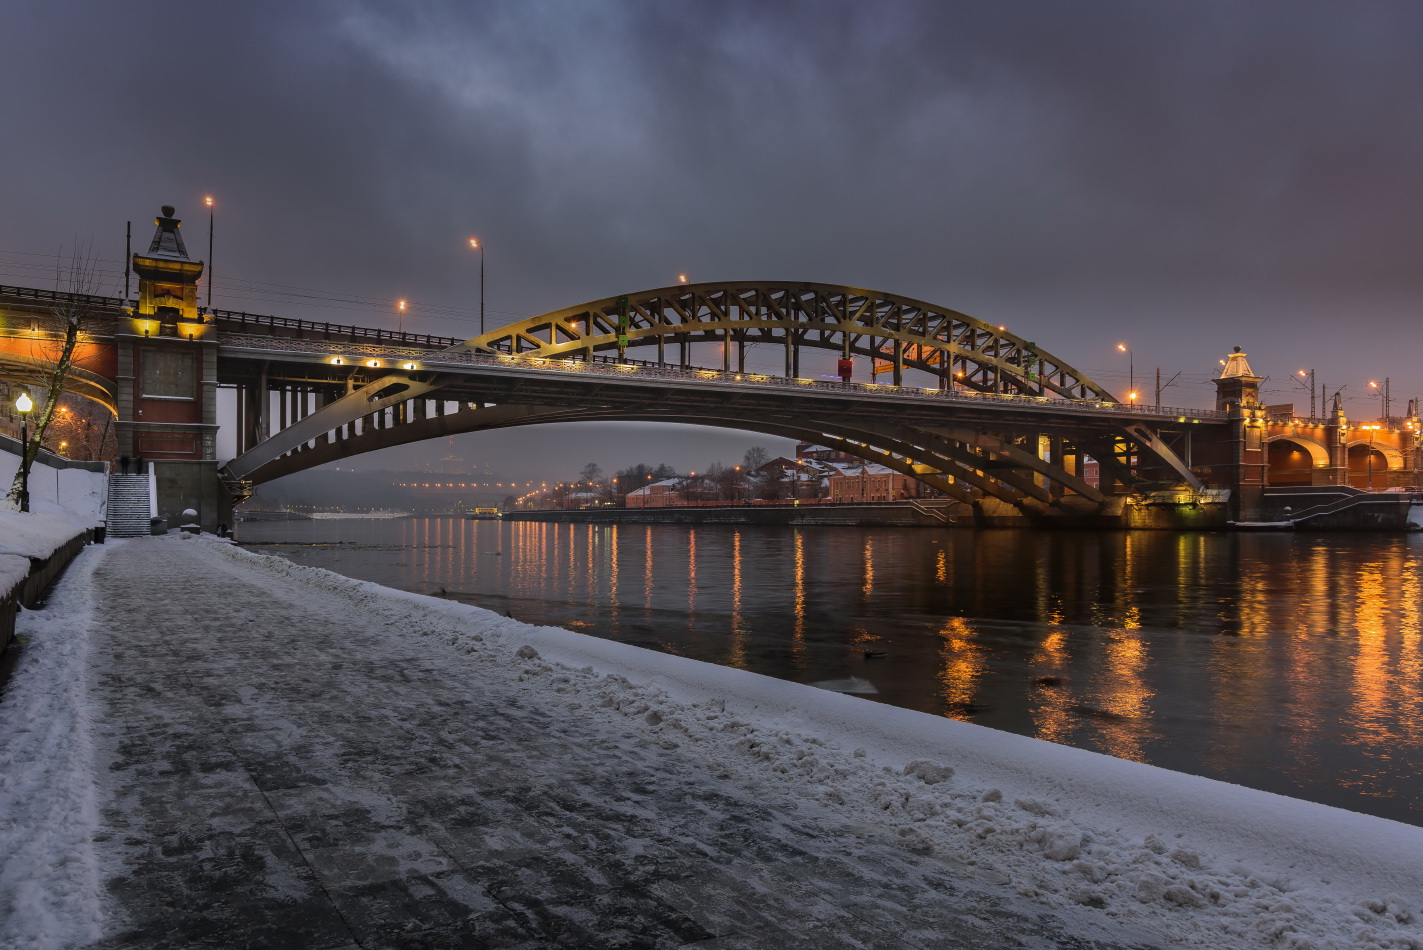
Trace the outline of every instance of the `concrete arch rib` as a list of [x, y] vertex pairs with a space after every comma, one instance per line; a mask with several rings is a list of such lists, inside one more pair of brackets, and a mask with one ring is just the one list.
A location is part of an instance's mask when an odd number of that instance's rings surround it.
[[[116, 396], [113, 383], [97, 374], [78, 366], [71, 366], [65, 379], [63, 393], [97, 403], [117, 416]], [[47, 386], [57, 365], [54, 361], [15, 354], [0, 352], [0, 370], [12, 379], [38, 387]]]
[[1366, 439], [1357, 439], [1346, 442], [1346, 450], [1352, 453], [1356, 449], [1371, 450], [1384, 456], [1387, 463], [1387, 469], [1391, 471], [1403, 470], [1404, 466], [1404, 455], [1400, 449], [1377, 441], [1371, 442]]
[[[749, 343], [782, 342], [787, 348], [787, 376], [791, 362], [789, 350], [803, 346], [844, 351], [891, 363], [897, 378], [904, 368], [917, 369], [979, 391], [1117, 401], [1109, 392], [1070, 365], [1021, 337], [965, 314], [916, 299], [845, 286], [794, 282], [736, 282], [675, 285], [589, 302], [516, 322], [470, 340], [452, 349], [559, 358], [618, 351], [620, 334], [628, 348], [692, 340]], [[723, 349], [723, 368], [729, 368], [730, 347]]]
[[1285, 434], [1268, 438], [1264, 441], [1270, 444], [1284, 442], [1298, 445], [1310, 455], [1312, 468], [1323, 469], [1330, 466], [1330, 455], [1328, 449], [1321, 443], [1316, 440], [1289, 434]]

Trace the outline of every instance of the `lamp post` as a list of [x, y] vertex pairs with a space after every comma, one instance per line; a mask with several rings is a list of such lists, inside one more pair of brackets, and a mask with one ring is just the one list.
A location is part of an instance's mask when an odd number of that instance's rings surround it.
[[22, 392], [15, 402], [16, 410], [21, 414], [21, 478], [19, 495], [18, 499], [21, 513], [30, 511], [29, 503], [28, 480], [31, 460], [28, 442], [28, 432], [27, 428], [28, 414], [33, 408], [34, 404], [27, 392]]
[[1381, 389], [1379, 382], [1372, 380], [1367, 383], [1371, 389], [1379, 390], [1381, 401], [1381, 421], [1384, 425], [1388, 425], [1389, 405], [1388, 391], [1390, 380], [1386, 378]]
[[1134, 404], [1136, 397], [1134, 382], [1134, 355], [1130, 347], [1123, 343], [1118, 343], [1117, 348], [1118, 350], [1127, 354], [1129, 358], [1129, 401]]
[[1315, 373], [1314, 369], [1307, 370], [1301, 369], [1297, 371], [1297, 377], [1296, 382], [1305, 386], [1304, 379], [1308, 379], [1308, 388], [1311, 396], [1310, 417], [1313, 421], [1316, 417], [1316, 404]]
[[481, 337], [485, 332], [485, 279], [484, 256], [484, 247], [478, 239], [471, 237], [468, 244], [471, 248], [479, 251], [480, 261], [480, 331]]
[[406, 299], [400, 299], [397, 304], [398, 322], [398, 331], [403, 339], [403, 318], [407, 310], [408, 304]]
[[211, 311], [212, 306], [213, 258], [214, 221], [215, 198], [211, 195], [206, 195], [203, 200], [209, 211], [209, 251], [207, 265], [207, 282], [208, 310]]
[[1377, 425], [1366, 425], [1361, 427], [1368, 432], [1367, 461], [1367, 490], [1372, 492], [1373, 462], [1374, 432], [1381, 427]]

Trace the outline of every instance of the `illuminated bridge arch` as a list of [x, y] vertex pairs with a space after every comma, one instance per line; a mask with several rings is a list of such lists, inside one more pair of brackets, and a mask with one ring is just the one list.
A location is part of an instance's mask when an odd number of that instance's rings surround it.
[[[71, 365], [64, 380], [64, 393], [97, 403], [113, 414], [117, 414], [117, 403], [113, 383], [96, 373], [77, 365]], [[42, 390], [49, 384], [57, 367], [54, 360], [0, 351], [0, 373], [8, 378]]]
[[581, 304], [514, 323], [472, 339], [456, 349], [537, 357], [590, 359], [594, 354], [623, 352], [629, 348], [657, 347], [657, 362], [666, 363], [668, 344], [680, 347], [679, 362], [686, 366], [692, 343], [721, 343], [722, 370], [731, 371], [733, 348], [737, 350], [738, 371], [743, 371], [746, 346], [776, 342], [785, 349], [785, 376], [800, 377], [800, 349], [805, 346], [838, 351], [842, 357], [865, 356], [882, 362], [898, 386], [907, 368], [929, 373], [947, 390], [952, 385], [981, 392], [1117, 401], [1110, 393], [1070, 365], [1011, 332], [959, 312], [919, 300], [852, 287], [812, 283], [764, 283], [754, 282], [675, 285]]

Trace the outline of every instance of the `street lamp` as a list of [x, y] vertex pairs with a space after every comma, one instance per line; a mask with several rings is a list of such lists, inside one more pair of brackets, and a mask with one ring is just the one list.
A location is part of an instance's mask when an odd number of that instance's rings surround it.
[[678, 274], [678, 280], [679, 284], [686, 284], [689, 282], [687, 274]]
[[20, 512], [26, 512], [30, 511], [29, 504], [28, 479], [30, 469], [31, 459], [28, 442], [28, 434], [27, 425], [28, 413], [33, 410], [34, 404], [27, 392], [22, 392], [15, 402], [15, 407], [21, 416], [21, 478], [19, 496]]
[[1377, 425], [1367, 425], [1360, 427], [1369, 432], [1368, 438], [1367, 457], [1367, 490], [1372, 491], [1373, 461], [1374, 432], [1381, 427]]
[[212, 310], [213, 255], [214, 217], [215, 198], [211, 195], [206, 195], [203, 200], [209, 211], [209, 251], [207, 265], [207, 281], [208, 311]]
[[485, 331], [485, 279], [484, 256], [484, 247], [478, 239], [471, 237], [468, 243], [471, 248], [479, 251], [480, 257], [480, 332], [482, 337]]
[[1388, 424], [1389, 406], [1388, 389], [1389, 391], [1389, 379], [1386, 377], [1381, 390], [1378, 382], [1372, 380], [1368, 382], [1369, 387], [1376, 390], [1380, 390], [1381, 406], [1381, 421], [1386, 425]]
[[1307, 385], [1309, 390], [1311, 399], [1310, 414], [1311, 421], [1316, 418], [1316, 406], [1315, 373], [1313, 369], [1308, 370], [1300, 369], [1296, 374], [1299, 378], [1294, 380], [1301, 385], [1306, 385], [1303, 380], [1308, 379]]
[[403, 338], [403, 318], [407, 310], [408, 304], [406, 299], [400, 299], [397, 304], [398, 320], [398, 331]]
[[1134, 370], [1134, 355], [1130, 347], [1123, 343], [1117, 345], [1118, 350], [1127, 354], [1129, 358], [1129, 382], [1130, 400], [1135, 401]]

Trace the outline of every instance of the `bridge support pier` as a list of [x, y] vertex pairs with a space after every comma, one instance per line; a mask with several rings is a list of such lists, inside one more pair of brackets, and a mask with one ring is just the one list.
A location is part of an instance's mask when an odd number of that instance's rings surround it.
[[139, 278], [138, 305], [116, 321], [114, 335], [117, 360], [117, 432], [120, 455], [147, 461], [156, 484], [157, 514], [175, 525], [185, 523], [184, 510], [198, 511], [198, 522], [206, 531], [231, 522], [231, 498], [219, 479], [216, 452], [217, 339], [214, 322], [197, 308], [197, 285], [205, 264], [188, 258], [172, 207], [165, 206], [155, 222], [157, 229], [147, 253], [132, 255], [132, 268]]

